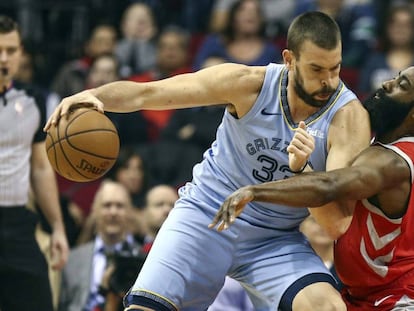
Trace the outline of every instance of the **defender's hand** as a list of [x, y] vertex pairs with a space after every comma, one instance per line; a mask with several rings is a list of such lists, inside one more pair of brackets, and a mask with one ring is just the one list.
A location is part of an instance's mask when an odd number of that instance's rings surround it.
[[287, 149], [289, 153], [289, 166], [292, 172], [296, 172], [301, 171], [305, 166], [309, 158], [315, 147], [314, 137], [306, 131], [306, 125], [304, 121], [301, 121]]
[[212, 222], [208, 227], [211, 229], [217, 226], [217, 231], [221, 231], [226, 229], [233, 224], [235, 220], [242, 212], [246, 204], [252, 201], [254, 198], [253, 192], [251, 191], [249, 187], [243, 187], [236, 191], [227, 198], [222, 205], [219, 210], [216, 214]]

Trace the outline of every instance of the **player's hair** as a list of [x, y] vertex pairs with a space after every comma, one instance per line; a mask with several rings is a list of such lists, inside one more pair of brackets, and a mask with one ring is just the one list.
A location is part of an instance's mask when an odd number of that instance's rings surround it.
[[329, 16], [321, 12], [313, 11], [315, 12], [306, 12], [296, 17], [291, 24], [288, 30], [287, 39], [287, 48], [293, 52], [297, 58], [299, 58], [302, 45], [306, 40], [310, 40], [314, 44], [321, 48], [328, 50], [331, 50], [337, 47], [341, 40], [340, 30], [338, 24]]
[[16, 30], [19, 34], [20, 37], [20, 30], [18, 24], [11, 18], [5, 15], [0, 15], [0, 34], [7, 34]]

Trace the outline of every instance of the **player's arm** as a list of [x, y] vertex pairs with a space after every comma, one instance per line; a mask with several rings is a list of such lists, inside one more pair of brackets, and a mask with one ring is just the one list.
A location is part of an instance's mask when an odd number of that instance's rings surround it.
[[[252, 201], [257, 201], [273, 203], [303, 208], [303, 206], [316, 207], [322, 206], [333, 201], [336, 205], [353, 205], [356, 200], [365, 199], [389, 190], [397, 188], [406, 182], [409, 189], [410, 169], [406, 161], [392, 151], [379, 146], [374, 146], [367, 149], [360, 154], [351, 167], [333, 170], [329, 172], [313, 172], [300, 174], [287, 179], [255, 185], [247, 186], [241, 188], [229, 196], [225, 201], [216, 215], [210, 227], [218, 226], [218, 230], [224, 230], [233, 223], [236, 217], [240, 215], [246, 205]], [[403, 195], [400, 206], [406, 199]]]
[[[363, 150], [369, 146], [371, 134], [370, 127], [369, 117], [367, 112], [358, 100], [354, 100], [340, 109], [338, 111], [332, 121], [329, 129], [328, 138], [328, 153], [326, 163], [326, 170], [328, 171], [349, 166], [355, 157]], [[329, 204], [316, 209], [309, 209], [312, 215], [330, 236], [339, 236], [348, 226], [352, 218], [352, 211]]]
[[69, 109], [80, 106], [86, 106], [93, 107], [102, 112], [104, 110], [116, 112], [130, 112], [145, 109], [155, 110], [174, 109], [230, 103], [239, 117], [244, 116], [250, 109], [257, 97], [263, 83], [266, 67], [251, 67], [243, 65], [227, 63], [207, 68], [197, 72], [179, 75], [159, 81], [140, 83], [128, 81], [118, 81], [93, 89], [85, 91], [63, 99], [50, 118], [46, 125], [45, 130], [53, 123], [57, 122], [59, 118], [67, 113]]
[[67, 261], [69, 250], [64, 228], [60, 205], [58, 195], [58, 190], [55, 177], [54, 172], [47, 158], [44, 142], [37, 142], [32, 145], [31, 168], [31, 184], [38, 204], [48, 221], [52, 229], [51, 246], [51, 266], [56, 269], [61, 269]]
[[358, 100], [354, 100], [340, 109], [339, 109], [331, 123], [328, 135], [328, 152], [326, 168], [327, 171], [339, 168], [350, 166], [350, 165], [356, 156], [370, 145], [371, 132], [368, 112], [366, 111]]

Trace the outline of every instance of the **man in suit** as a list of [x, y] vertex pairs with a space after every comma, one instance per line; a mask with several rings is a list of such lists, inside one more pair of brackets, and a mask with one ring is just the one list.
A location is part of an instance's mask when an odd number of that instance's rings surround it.
[[86, 311], [99, 310], [105, 303], [105, 295], [99, 290], [106, 267], [109, 263], [111, 254], [127, 249], [138, 249], [135, 244], [131, 231], [129, 219], [131, 217], [132, 209], [131, 199], [129, 193], [121, 184], [111, 181], [104, 181], [96, 192], [92, 207], [92, 213], [90, 217], [95, 217], [96, 236], [94, 240], [88, 243], [79, 246], [72, 250], [68, 262], [63, 271], [62, 276], [61, 292], [59, 302], [59, 311], [77, 311], [82, 310]]

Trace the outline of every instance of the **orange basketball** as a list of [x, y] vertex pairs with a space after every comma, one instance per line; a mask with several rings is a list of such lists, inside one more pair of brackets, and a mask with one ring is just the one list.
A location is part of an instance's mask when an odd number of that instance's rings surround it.
[[46, 142], [46, 150], [49, 161], [57, 173], [67, 179], [78, 182], [86, 182], [95, 180], [101, 177], [112, 167], [115, 162], [119, 152], [120, 144], [118, 133], [114, 125], [108, 117], [93, 109], [82, 108], [72, 111], [67, 118], [62, 116], [57, 126], [51, 126], [47, 133]]

